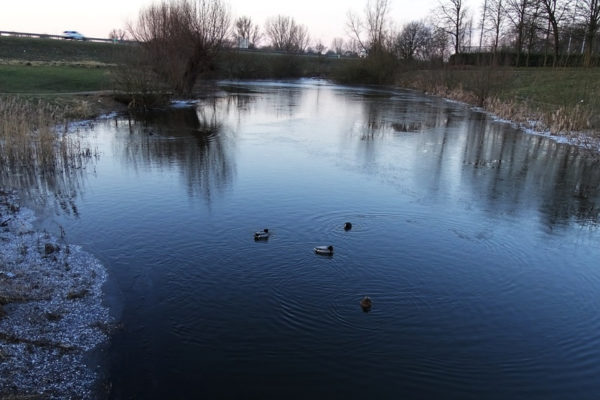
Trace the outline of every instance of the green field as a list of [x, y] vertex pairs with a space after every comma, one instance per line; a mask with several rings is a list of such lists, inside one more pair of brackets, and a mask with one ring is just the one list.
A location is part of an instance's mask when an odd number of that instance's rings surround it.
[[118, 63], [134, 49], [136, 45], [124, 44], [100, 43], [92, 42], [51, 39], [28, 38], [0, 36], [0, 60], [6, 62], [12, 60], [35, 61], [71, 63], [86, 62], [92, 62], [108, 64], [113, 64]]
[[512, 77], [500, 91], [499, 95], [504, 98], [509, 98], [513, 97], [538, 103], [542, 107], [564, 106], [578, 104], [595, 107], [600, 110], [600, 68], [583, 68], [547, 69], [531, 69], [519, 68], [511, 71]]
[[44, 94], [51, 93], [55, 94], [106, 90], [111, 89], [111, 85], [108, 68], [90, 68], [70, 66], [50, 66], [42, 65], [38, 66], [16, 65], [0, 65], [0, 93]]
[[107, 90], [112, 88], [110, 77], [110, 70], [121, 61], [134, 46], [126, 44], [117, 44], [73, 41], [50, 39], [26, 38], [1, 36], [0, 41], [0, 93], [39, 94], [55, 94]]

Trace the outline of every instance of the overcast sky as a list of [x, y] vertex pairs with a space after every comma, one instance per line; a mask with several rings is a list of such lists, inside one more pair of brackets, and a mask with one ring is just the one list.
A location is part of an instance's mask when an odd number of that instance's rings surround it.
[[[140, 9], [156, 1], [149, 0], [2, 0], [0, 11], [0, 30], [55, 34], [59, 34], [65, 30], [76, 30], [89, 37], [107, 37], [112, 28], [123, 28], [128, 20], [135, 19]], [[320, 39], [328, 46], [334, 37], [346, 37], [345, 28], [347, 11], [351, 9], [357, 12], [362, 12], [367, 0], [345, 0], [341, 1], [321, 0], [280, 1], [258, 0], [224, 0], [229, 3], [233, 17], [245, 15], [250, 17], [261, 26], [268, 17], [280, 14], [294, 17], [297, 22], [307, 26], [312, 39]], [[428, 18], [439, 0], [391, 0], [391, 15], [396, 25], [400, 26], [408, 21]], [[476, 11], [480, 0], [467, 0], [467, 4]]]

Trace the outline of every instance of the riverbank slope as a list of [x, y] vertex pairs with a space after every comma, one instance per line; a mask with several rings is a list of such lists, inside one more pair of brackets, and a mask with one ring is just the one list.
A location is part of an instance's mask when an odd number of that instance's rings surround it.
[[562, 136], [575, 143], [597, 147], [600, 137], [600, 99], [597, 95], [600, 91], [600, 69], [566, 68], [521, 68], [457, 67], [438, 69], [416, 69], [406, 70], [400, 73], [396, 82], [398, 86], [414, 89], [481, 107], [503, 119], [511, 121], [536, 132]]

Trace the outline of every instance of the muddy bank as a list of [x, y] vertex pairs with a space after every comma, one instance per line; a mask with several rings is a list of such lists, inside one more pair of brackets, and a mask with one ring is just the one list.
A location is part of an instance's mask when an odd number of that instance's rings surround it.
[[102, 287], [108, 277], [105, 268], [92, 256], [81, 249], [47, 233], [37, 231], [32, 227], [35, 217], [32, 211], [20, 207], [17, 196], [13, 193], [0, 190], [0, 398], [11, 398], [15, 396], [27, 396], [31, 398], [46, 398], [75, 399], [99, 397], [94, 388], [98, 375], [85, 362], [88, 353], [107, 340], [111, 325], [108, 308], [102, 304]]

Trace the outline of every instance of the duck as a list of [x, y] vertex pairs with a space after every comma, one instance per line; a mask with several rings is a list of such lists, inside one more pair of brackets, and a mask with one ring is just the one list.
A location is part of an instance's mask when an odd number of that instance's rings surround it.
[[328, 245], [330, 246], [318, 246], [314, 248], [314, 250], [316, 254], [327, 255], [333, 255], [333, 250], [334, 250], [332, 245]]
[[262, 230], [264, 231], [258, 231], [254, 233], [254, 239], [257, 240], [265, 240], [269, 238], [270, 236], [269, 230], [266, 228]]
[[346, 230], [347, 231], [352, 229], [352, 223], [348, 222], [345, 222], [344, 226], [344, 230]]
[[370, 310], [372, 306], [372, 301], [368, 296], [364, 296], [360, 302], [360, 306], [362, 307], [363, 311], [367, 312], [370, 311]]

